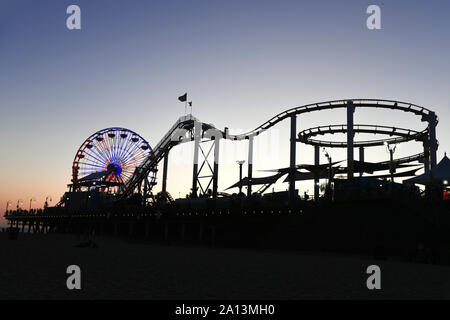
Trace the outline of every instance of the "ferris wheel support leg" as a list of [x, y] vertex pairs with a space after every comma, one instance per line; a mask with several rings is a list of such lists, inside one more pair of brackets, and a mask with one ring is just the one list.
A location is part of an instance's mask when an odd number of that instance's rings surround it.
[[348, 101], [347, 102], [347, 178], [350, 179], [354, 177], [354, 114], [355, 108], [353, 103], [354, 102], [350, 100]]
[[292, 207], [295, 201], [295, 178], [296, 170], [295, 166], [296, 164], [296, 127], [297, 121], [296, 116], [295, 114], [291, 116], [290, 139], [290, 159], [289, 182], [289, 205]]
[[317, 170], [317, 168], [320, 164], [320, 146], [314, 146], [314, 161], [316, 168], [316, 170], [314, 176], [314, 201], [318, 201], [319, 197], [319, 173]]

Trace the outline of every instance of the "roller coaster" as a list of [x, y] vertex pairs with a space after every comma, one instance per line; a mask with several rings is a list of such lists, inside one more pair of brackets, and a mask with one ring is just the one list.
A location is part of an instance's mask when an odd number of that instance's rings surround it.
[[[352, 178], [355, 164], [353, 157], [353, 148], [359, 148], [361, 158], [357, 166], [363, 171], [363, 166], [374, 168], [375, 164], [365, 163], [363, 157], [364, 148], [369, 147], [380, 146], [384, 144], [395, 145], [405, 142], [414, 141], [422, 143], [424, 152], [400, 159], [393, 159], [394, 165], [398, 165], [415, 161], [423, 162], [426, 173], [436, 165], [436, 153], [438, 146], [435, 128], [438, 123], [438, 119], [433, 111], [415, 104], [391, 100], [369, 99], [343, 99], [310, 104], [289, 109], [276, 115], [250, 132], [238, 135], [229, 133], [227, 128], [220, 130], [208, 123], [203, 123], [191, 115], [180, 117], [148, 155], [136, 168], [132, 176], [121, 184], [117, 198], [121, 200], [129, 198], [139, 192], [145, 200], [151, 190], [152, 184], [148, 182], [148, 177], [154, 173], [160, 163], [164, 158], [163, 187], [163, 192], [166, 192], [167, 169], [167, 159], [169, 151], [175, 146], [181, 143], [194, 141], [194, 158], [192, 192], [191, 197], [197, 197], [199, 178], [198, 172], [199, 166], [198, 162], [200, 142], [214, 139], [214, 165], [211, 167], [212, 197], [216, 198], [218, 194], [217, 184], [218, 176], [217, 172], [219, 168], [218, 159], [220, 138], [235, 141], [248, 140], [248, 174], [245, 181], [248, 196], [252, 195], [252, 186], [259, 183], [258, 179], [253, 177], [253, 140], [263, 132], [272, 128], [284, 120], [290, 119], [291, 123], [290, 148], [289, 187], [290, 202], [294, 202], [295, 184], [297, 171], [295, 153], [297, 141], [316, 147], [315, 155], [318, 159], [318, 147], [347, 148], [348, 154], [346, 173], [348, 178]], [[353, 113], [360, 108], [378, 108], [402, 111], [420, 116], [420, 120], [426, 122], [427, 126], [422, 131], [378, 125], [353, 124]], [[347, 109], [347, 124], [332, 125], [310, 128], [297, 133], [296, 128], [297, 116], [308, 113], [336, 109]], [[347, 134], [347, 142], [325, 141], [313, 139], [316, 135], [343, 133]], [[355, 133], [383, 134], [389, 138], [367, 141], [354, 141]], [[379, 163], [377, 167], [385, 169], [386, 163]], [[315, 166], [320, 165], [316, 158]], [[315, 194], [316, 198], [318, 193], [316, 187]], [[200, 190], [203, 194], [206, 190]]]
[[[347, 168], [338, 167], [333, 170], [333, 175], [337, 173], [346, 174], [348, 179], [353, 178], [356, 165], [361, 177], [365, 173], [401, 167], [411, 162], [420, 161], [426, 173], [436, 165], [436, 153], [438, 146], [436, 135], [436, 127], [438, 119], [434, 112], [426, 108], [410, 103], [391, 100], [369, 99], [343, 99], [309, 104], [289, 109], [276, 115], [253, 130], [243, 134], [231, 134], [227, 128], [219, 130], [212, 124], [202, 122], [190, 114], [180, 117], [153, 149], [142, 137], [130, 130], [122, 128], [109, 128], [97, 132], [86, 139], [76, 154], [72, 168], [73, 173], [72, 182], [69, 186], [72, 193], [83, 190], [99, 189], [103, 192], [113, 193], [115, 201], [122, 201], [139, 195], [144, 206], [152, 196], [152, 189], [156, 182], [156, 174], [159, 164], [164, 161], [162, 193], [167, 194], [167, 174], [168, 154], [172, 148], [182, 143], [193, 142], [194, 148], [193, 171], [191, 197], [205, 196], [212, 184], [211, 197], [215, 199], [220, 194], [218, 188], [219, 152], [220, 139], [225, 139], [233, 141], [248, 140], [248, 168], [247, 177], [233, 186], [247, 186], [247, 196], [252, 196], [252, 186], [263, 185], [257, 192], [262, 193], [279, 178], [281, 172], [288, 174], [289, 190], [289, 201], [292, 205], [295, 201], [295, 181], [314, 179], [315, 183], [314, 198], [319, 198], [318, 180], [324, 176], [330, 176], [323, 171], [332, 169], [319, 164], [319, 148], [347, 148]], [[263, 132], [272, 128], [285, 120], [290, 120], [290, 166], [273, 177], [253, 178], [253, 147], [254, 139]], [[422, 131], [389, 126], [353, 123], [354, 111], [361, 108], [377, 108], [401, 111], [419, 116], [421, 121], [428, 123]], [[364, 148], [386, 145], [395, 145], [411, 141], [422, 143], [424, 152], [400, 159], [393, 159], [388, 163], [372, 163], [364, 161]], [[307, 113], [324, 111], [334, 109], [347, 109], [347, 124], [333, 124], [310, 128], [300, 132], [296, 131], [297, 117]], [[298, 170], [303, 169], [296, 164], [296, 142], [315, 146], [315, 164], [302, 168], [308, 170], [310, 174], [301, 174]], [[316, 136], [337, 133], [347, 134], [347, 142], [316, 140]], [[360, 133], [386, 135], [384, 139], [361, 141], [354, 141], [354, 135]], [[201, 185], [199, 171], [206, 167], [210, 168], [209, 180], [205, 188]], [[206, 157], [199, 143], [211, 140], [212, 145]], [[353, 148], [359, 148], [360, 161], [353, 160]], [[74, 196], [62, 198], [61, 207]], [[213, 166], [208, 158], [214, 148]], [[204, 157], [203, 162], [199, 163], [200, 154]], [[403, 173], [397, 176], [408, 176]], [[413, 174], [418, 170], [408, 172]]]

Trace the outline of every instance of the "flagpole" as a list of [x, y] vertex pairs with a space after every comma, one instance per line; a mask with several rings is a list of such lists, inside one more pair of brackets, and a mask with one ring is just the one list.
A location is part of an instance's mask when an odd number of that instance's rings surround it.
[[[179, 97], [178, 98], [179, 101], [181, 102], [185, 102], [185, 110], [184, 117], [186, 117], [187, 113], [187, 105], [188, 103], [187, 98], [188, 96], [186, 92], [185, 94]], [[191, 110], [192, 112], [192, 109]]]

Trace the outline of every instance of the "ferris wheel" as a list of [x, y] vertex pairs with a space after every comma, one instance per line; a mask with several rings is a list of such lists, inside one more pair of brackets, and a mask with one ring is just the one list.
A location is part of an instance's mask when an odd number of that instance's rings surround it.
[[[114, 127], [101, 130], [95, 133], [85, 140], [77, 152], [74, 159], [72, 169], [72, 180], [75, 191], [84, 187], [103, 186], [103, 191], [107, 191], [111, 193], [118, 193], [121, 185], [126, 185], [135, 172], [145, 160], [152, 155], [152, 150], [148, 142], [135, 132], [124, 128]], [[150, 186], [155, 178], [155, 170], [151, 171], [147, 180]]]

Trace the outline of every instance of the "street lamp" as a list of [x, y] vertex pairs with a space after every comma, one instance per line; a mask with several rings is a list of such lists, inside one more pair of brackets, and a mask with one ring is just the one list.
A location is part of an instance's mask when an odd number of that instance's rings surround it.
[[394, 144], [393, 146], [387, 142], [385, 142], [385, 145], [387, 149], [390, 154], [390, 169], [391, 181], [393, 184], [394, 180], [394, 175], [395, 171], [394, 162], [393, 156], [396, 149], [396, 145]]
[[48, 201], [52, 202], [50, 201], [52, 201], [52, 197], [49, 195], [48, 195], [45, 200], [44, 207], [45, 208], [49, 207], [48, 206]]
[[325, 155], [325, 156], [328, 160], [329, 164], [329, 169], [328, 186], [328, 192], [331, 192], [331, 188], [332, 172], [332, 159], [330, 155], [328, 153], [324, 147], [322, 150]]
[[23, 203], [23, 200], [21, 199], [20, 198], [17, 202], [17, 207], [16, 205], [17, 211]]
[[29, 211], [31, 211], [32, 202], [34, 202], [32, 201], [36, 202], [36, 200], [33, 196], [31, 199], [30, 197], [30, 201], [29, 205], [30, 203], [29, 207]]
[[8, 211], [9, 207], [12, 203], [10, 200], [8, 200], [6, 206], [6, 211]]
[[242, 169], [243, 165], [245, 162], [245, 160], [239, 160], [235, 162], [239, 165], [239, 194], [243, 193], [242, 192]]

